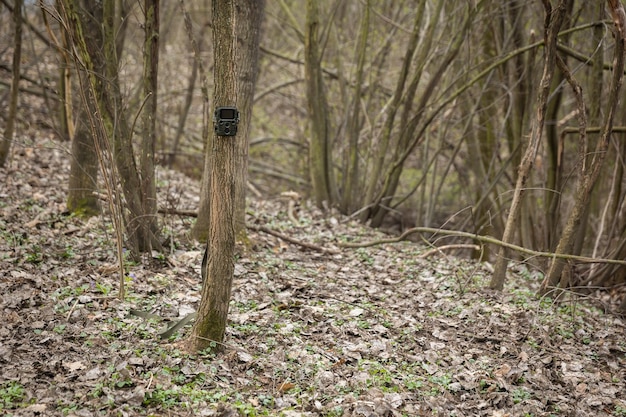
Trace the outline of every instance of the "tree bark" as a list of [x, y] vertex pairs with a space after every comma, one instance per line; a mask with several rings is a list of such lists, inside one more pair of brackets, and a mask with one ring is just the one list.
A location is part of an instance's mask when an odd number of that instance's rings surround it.
[[236, 12], [236, 25], [237, 47], [236, 51], [237, 73], [237, 98], [240, 114], [240, 120], [237, 138], [235, 142], [235, 212], [235, 231], [238, 241], [245, 240], [246, 230], [245, 224], [246, 210], [246, 190], [247, 186], [249, 137], [252, 118], [253, 100], [259, 69], [259, 47], [261, 35], [261, 28], [266, 0], [237, 0], [235, 4]]
[[[201, 302], [192, 331], [190, 345], [191, 351], [199, 351], [212, 347], [219, 349], [224, 338], [234, 270], [234, 253], [235, 241], [234, 218], [236, 182], [236, 143], [240, 136], [218, 136], [212, 133], [212, 149], [210, 153], [210, 205], [209, 234], [205, 256], [206, 262]], [[214, 103], [215, 107], [236, 105], [235, 34], [235, 0], [213, 1], [213, 39], [215, 60], [214, 73]]]
[[[261, 33], [261, 27], [264, 14], [265, 0], [236, 0], [234, 4], [235, 9], [236, 35], [237, 45], [236, 52], [236, 94], [240, 115], [240, 119], [237, 136], [239, 138], [235, 143], [235, 170], [236, 170], [234, 211], [236, 240], [244, 242], [247, 238], [245, 225], [246, 209], [246, 195], [248, 172], [248, 159], [249, 137], [251, 124], [254, 95], [259, 69], [259, 48]], [[211, 160], [211, 153], [214, 148], [211, 144], [212, 138], [207, 138], [207, 147], [201, 191], [198, 219], [194, 225], [192, 232], [193, 236], [200, 240], [206, 240], [209, 235], [210, 204]]]
[[[89, 106], [89, 100], [78, 100], [77, 106], [78, 112], [77, 122], [74, 129], [74, 134], [69, 137], [72, 141], [69, 185], [67, 201], [67, 207], [70, 212], [80, 216], [92, 216], [99, 213], [99, 202], [97, 196], [93, 193], [97, 190], [98, 168], [98, 156], [95, 141], [95, 133], [89, 123], [89, 113], [97, 112], [96, 108]], [[99, 26], [94, 24], [86, 24], [83, 31], [85, 42], [93, 48], [103, 43], [103, 33]], [[94, 2], [86, 2], [81, 12], [85, 14], [84, 21], [89, 15], [94, 20], [102, 19], [102, 9]], [[63, 76], [70, 74], [70, 56], [66, 51], [70, 50], [70, 34], [64, 32], [62, 36], [66, 50], [61, 52], [63, 56], [64, 69]], [[62, 118], [67, 120], [61, 123], [70, 126], [71, 103], [64, 103]], [[95, 60], [93, 70], [98, 73], [103, 73], [105, 67], [101, 61]], [[83, 79], [89, 79], [89, 73], [84, 68], [79, 70]], [[65, 96], [66, 101], [71, 98], [71, 89], [68, 84], [64, 90], [68, 92]], [[83, 97], [90, 97], [89, 91], [83, 91]], [[69, 75], [64, 81], [70, 83]], [[69, 128], [67, 134], [71, 133]]]
[[322, 208], [326, 205], [331, 206], [336, 202], [336, 195], [334, 177], [331, 161], [330, 131], [327, 99], [325, 94], [321, 62], [320, 40], [319, 36], [320, 28], [319, 5], [317, 0], [307, 0], [306, 5], [305, 62], [305, 75], [310, 142], [309, 149], [309, 169], [313, 192], [313, 196], [317, 206]]
[[159, 0], [144, 0], [144, 11], [145, 15], [144, 24], [145, 39], [144, 43], [143, 82], [143, 91], [145, 104], [142, 111], [143, 135], [140, 151], [140, 174], [143, 220], [146, 224], [142, 228], [144, 246], [143, 251], [148, 251], [152, 249], [152, 244], [151, 234], [153, 230], [157, 230], [157, 213], [155, 167], [155, 147], [157, 135], [156, 128], [157, 106], [158, 100], [157, 96], [159, 51]]
[[88, 110], [85, 104], [79, 106], [79, 117], [74, 136], [72, 140], [69, 185], [67, 200], [67, 207], [69, 211], [76, 215], [83, 217], [88, 217], [96, 215], [100, 212], [99, 202], [95, 192], [97, 190], [98, 168], [98, 159], [97, 152], [95, 148], [94, 137], [87, 120], [87, 115], [85, 114]]
[[[570, 253], [572, 249], [590, 200], [591, 194], [599, 176], [603, 164], [607, 154], [613, 125], [613, 119], [618, 105], [623, 77], [626, 36], [626, 14], [622, 5], [618, 0], [608, 0], [607, 4], [615, 25], [614, 37], [615, 45], [614, 51], [613, 72], [609, 93], [606, 101], [608, 110], [605, 114], [599, 140], [596, 146], [591, 161], [587, 163], [586, 140], [586, 119], [584, 102], [582, 102], [582, 92], [574, 86], [575, 94], [579, 104], [579, 118], [584, 119], [580, 121], [579, 157], [580, 177], [576, 192], [574, 206], [569, 216], [562, 235], [555, 251], [557, 254]], [[541, 287], [540, 293], [544, 295], [560, 283], [559, 287], [567, 286], [567, 282], [562, 281], [562, 274], [566, 264], [560, 260], [553, 260]]]
[[15, 26], [14, 39], [14, 45], [12, 71], [12, 79], [10, 93], [9, 106], [6, 126], [0, 141], [0, 167], [4, 166], [8, 158], [15, 131], [15, 125], [17, 110], [19, 91], [20, 69], [22, 42], [22, 16], [23, 0], [15, 0], [13, 11], [13, 21]]
[[362, 203], [360, 193], [363, 182], [359, 175], [359, 137], [361, 126], [361, 117], [362, 97], [365, 64], [369, 31], [371, 1], [367, 0], [364, 5], [363, 16], [361, 20], [356, 51], [356, 58], [357, 64], [354, 90], [352, 100], [352, 108], [348, 115], [347, 129], [348, 145], [345, 151], [343, 175], [343, 193], [341, 198], [340, 209], [344, 214], [350, 214], [359, 208]]
[[[194, 35], [191, 18], [185, 7], [184, 0], [180, 0], [180, 6], [186, 31], [192, 48], [194, 53], [194, 59], [200, 73], [201, 81], [201, 90], [203, 117], [202, 139], [203, 139], [205, 152], [201, 183], [200, 196], [200, 200], [197, 219], [192, 228], [192, 236], [200, 241], [208, 240], [210, 213], [210, 184], [212, 144], [213, 137], [210, 131], [209, 91], [208, 75], [201, 57], [201, 47], [202, 43], [197, 42]], [[206, 27], [210, 24], [207, 22]]]

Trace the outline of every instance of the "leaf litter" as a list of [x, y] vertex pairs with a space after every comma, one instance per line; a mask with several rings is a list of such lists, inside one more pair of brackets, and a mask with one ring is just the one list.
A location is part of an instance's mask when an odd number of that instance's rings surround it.
[[[513, 265], [506, 290], [500, 293], [484, 289], [490, 275], [489, 265], [442, 254], [420, 256], [430, 248], [409, 241], [341, 251], [339, 242], [382, 239], [384, 235], [334, 213], [325, 214], [304, 202], [294, 208], [293, 200], [282, 198], [249, 201], [249, 223], [329, 250], [323, 252], [300, 246], [258, 229], [249, 229], [251, 248], [238, 250], [224, 353], [189, 354], [184, 348], [189, 326], [165, 342], [158, 339], [163, 322], [131, 316], [130, 309], [142, 309], [173, 321], [195, 310], [200, 298], [200, 267], [203, 245], [187, 238], [193, 219], [168, 213], [160, 219], [171, 250], [165, 255], [154, 254], [138, 264], [125, 260], [128, 297], [123, 302], [115, 298], [117, 283], [114, 232], [106, 216], [83, 220], [65, 213], [65, 187], [68, 171], [68, 150], [56, 142], [17, 147], [9, 167], [0, 170], [0, 312], [0, 414], [20, 416], [189, 416], [281, 415], [291, 416], [626, 416], [626, 339], [624, 319], [610, 313], [605, 294], [594, 294], [584, 299], [571, 295], [560, 304], [534, 295], [541, 277], [521, 264]], [[161, 206], [183, 210], [197, 209], [199, 185], [178, 173], [159, 168], [158, 178]]]

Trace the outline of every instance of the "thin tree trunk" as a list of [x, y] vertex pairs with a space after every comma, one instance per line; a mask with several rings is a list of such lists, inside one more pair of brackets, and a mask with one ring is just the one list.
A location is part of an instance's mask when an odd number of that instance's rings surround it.
[[213, 136], [210, 132], [209, 125], [210, 121], [209, 100], [209, 85], [207, 73], [201, 57], [201, 52], [200, 47], [194, 36], [193, 31], [191, 18], [185, 7], [184, 0], [180, 0], [179, 4], [181, 10], [186, 31], [194, 53], [194, 58], [201, 75], [201, 88], [203, 119], [202, 139], [204, 144], [204, 152], [205, 150], [204, 162], [200, 193], [200, 200], [197, 220], [192, 228], [192, 236], [200, 241], [204, 241], [208, 240], [210, 213], [210, 185], [211, 165], [213, 146], [212, 144]]
[[196, 89], [196, 83], [199, 67], [199, 59], [193, 59], [192, 70], [189, 80], [189, 83], [186, 91], [182, 108], [180, 113], [177, 127], [170, 153], [167, 159], [167, 165], [171, 168], [173, 168], [179, 148], [180, 141], [185, 131], [186, 122]]
[[[380, 180], [385, 163], [395, 121], [397, 113], [401, 106], [406, 84], [418, 45], [420, 39], [421, 25], [424, 15], [426, 0], [421, 0], [417, 6], [413, 26], [413, 30], [407, 46], [398, 78], [396, 84], [395, 90], [387, 108], [385, 121], [382, 131], [382, 136], [375, 155], [371, 174], [365, 192], [364, 202], [367, 204], [374, 200], [379, 186], [381, 185]], [[364, 222], [372, 216], [376, 207], [372, 207], [363, 211], [359, 219]]]
[[[545, 52], [543, 72], [537, 99], [537, 113], [533, 121], [529, 143], [518, 170], [518, 176], [510, 209], [502, 239], [506, 243], [512, 243], [518, 223], [519, 214], [527, 180], [535, 160], [541, 140], [544, 124], [548, 99], [556, 61], [556, 44], [558, 33], [564, 19], [567, 0], [559, 0], [558, 5], [553, 10], [549, 0], [543, 0], [546, 15], [544, 24], [545, 32]], [[508, 250], [503, 246], [499, 248], [490, 287], [499, 290], [503, 289], [506, 277], [506, 271], [508, 264]]]
[[133, 257], [137, 258], [141, 252], [149, 251], [153, 248], [161, 249], [156, 224], [144, 214], [141, 190], [142, 183], [136, 163], [132, 141], [132, 135], [124, 105], [119, 80], [119, 36], [115, 29], [120, 25], [115, 21], [116, 11], [116, 0], [103, 0], [103, 26], [104, 39], [102, 51], [91, 51], [92, 55], [102, 54], [105, 64], [105, 83], [94, 79], [94, 85], [103, 91], [100, 107], [102, 116], [112, 142], [113, 154], [126, 202], [126, 206], [129, 212], [126, 227], [129, 248]]
[[[59, 117], [61, 136], [63, 140], [72, 140], [75, 134], [76, 128], [74, 121], [72, 85], [71, 70], [71, 59], [68, 51], [70, 46], [68, 41], [66, 32], [62, 30], [61, 39], [63, 50], [59, 51], [61, 62], [59, 73], [59, 92], [60, 96]], [[45, 10], [43, 15], [46, 16]]]
[[11, 85], [9, 106], [6, 126], [3, 135], [0, 141], [0, 167], [4, 166], [8, 158], [15, 131], [15, 125], [17, 110], [19, 91], [20, 69], [22, 42], [22, 16], [23, 0], [15, 0], [13, 11], [13, 19], [15, 27], [14, 38], [14, 46], [12, 70], [12, 81]]
[[155, 147], [157, 134], [156, 129], [157, 105], [158, 101], [157, 97], [159, 50], [159, 0], [145, 0], [144, 7], [145, 17], [144, 26], [145, 40], [144, 44], [143, 81], [143, 91], [145, 103], [142, 111], [143, 131], [143, 138], [140, 149], [140, 173], [143, 220], [146, 224], [142, 228], [144, 246], [142, 251], [148, 251], [152, 249], [150, 232], [157, 229], [157, 214], [155, 168]]
[[[417, 86], [421, 78], [422, 72], [430, 47], [423, 48], [431, 43], [433, 39], [427, 39], [420, 49], [417, 57], [418, 69], [410, 85], [407, 89], [407, 97], [405, 101], [405, 106], [401, 121], [401, 129], [399, 142], [394, 151], [391, 165], [385, 173], [383, 186], [372, 202], [373, 206], [371, 214], [372, 219], [371, 226], [376, 227], [380, 226], [388, 212], [388, 208], [397, 190], [405, 161], [423, 139], [423, 134], [428, 123], [422, 123], [427, 107], [433, 96], [437, 87], [464, 43], [469, 28], [477, 9], [470, 7], [460, 28], [451, 42], [440, 64], [432, 73], [427, 85], [423, 89], [413, 116], [409, 118], [412, 107], [408, 104], [414, 101]], [[433, 20], [440, 10], [438, 7], [433, 15]], [[432, 26], [436, 22], [431, 22]]]
[[359, 207], [361, 203], [359, 195], [361, 187], [362, 181], [359, 176], [359, 142], [362, 87], [364, 75], [364, 69], [366, 56], [369, 28], [371, 1], [367, 0], [364, 6], [363, 14], [359, 31], [356, 55], [357, 64], [352, 106], [347, 125], [348, 149], [345, 151], [343, 191], [340, 208], [344, 214], [350, 214]]
[[246, 210], [246, 191], [247, 187], [249, 135], [251, 126], [254, 95], [259, 69], [259, 47], [261, 35], [261, 28], [265, 4], [265, 0], [236, 0], [236, 22], [238, 45], [236, 52], [237, 72], [237, 100], [240, 112], [240, 120], [237, 137], [235, 144], [235, 167], [236, 171], [235, 196], [235, 231], [238, 241], [245, 240], [246, 230], [245, 224]]
[[310, 143], [309, 148], [309, 167], [314, 199], [318, 207], [324, 207], [324, 204], [333, 205], [336, 200], [336, 195], [333, 172], [331, 162], [330, 130], [328, 114], [328, 106], [324, 89], [323, 77], [321, 65], [321, 57], [319, 33], [320, 22], [319, 13], [319, 5], [317, 0], [307, 0], [306, 5], [305, 62], [305, 71], [307, 103], [309, 122]]
[[[582, 91], [574, 87], [579, 104], [578, 111], [580, 120], [579, 158], [580, 178], [576, 192], [574, 206], [569, 216], [562, 235], [555, 251], [558, 254], [571, 253], [574, 243], [589, 203], [592, 191], [598, 179], [602, 166], [607, 154], [613, 125], [613, 119], [618, 105], [623, 77], [625, 44], [626, 40], [626, 14], [622, 5], [618, 0], [607, 0], [608, 6], [611, 13], [615, 27], [614, 37], [615, 41], [615, 48], [613, 66], [613, 74], [608, 96], [606, 101], [608, 109], [605, 115], [599, 140], [597, 144], [591, 161], [587, 163], [586, 140], [586, 122], [585, 107], [582, 98]], [[566, 264], [562, 261], [554, 259], [540, 289], [541, 294], [546, 294], [559, 283]], [[561, 282], [561, 287], [568, 283]]]
[[[197, 315], [192, 331], [190, 346], [192, 351], [201, 351], [223, 341], [226, 327], [234, 269], [235, 230], [234, 217], [236, 181], [235, 176], [237, 172], [235, 166], [237, 142], [240, 136], [218, 136], [213, 133], [210, 167], [210, 206], [209, 235], [206, 251], [206, 265], [203, 265], [205, 279], [202, 291], [202, 296]], [[235, 9], [235, 0], [213, 1], [213, 21], [221, 24], [213, 26], [213, 39], [215, 58], [214, 76], [215, 80], [214, 101], [215, 107], [236, 105], [236, 94]]]

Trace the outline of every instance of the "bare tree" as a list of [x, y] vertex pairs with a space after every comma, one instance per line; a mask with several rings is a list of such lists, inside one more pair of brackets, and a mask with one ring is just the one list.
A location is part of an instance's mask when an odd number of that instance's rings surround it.
[[[581, 88], [577, 81], [573, 79], [563, 60], [558, 60], [559, 66], [571, 85], [578, 104], [577, 115], [579, 122], [579, 139], [578, 166], [580, 170], [579, 181], [576, 191], [574, 205], [555, 251], [558, 255], [571, 253], [590, 201], [591, 194], [599, 176], [603, 164], [607, 155], [613, 126], [613, 122], [620, 96], [624, 68], [626, 33], [626, 14], [620, 1], [614, 0], [608, 0], [607, 5], [612, 17], [614, 25], [614, 49], [613, 74], [606, 103], [607, 109], [605, 113], [601, 128], [600, 137], [596, 145], [591, 161], [587, 162], [588, 149], [586, 108]], [[565, 287], [571, 285], [562, 274], [566, 265], [562, 260], [553, 259], [540, 291], [544, 294], [556, 286]]]
[[[102, 2], [95, 2], [96, 14], [87, 14], [81, 0], [61, 0], [60, 4], [68, 29], [72, 35], [74, 49], [79, 56], [75, 57], [77, 65], [84, 68], [88, 78], [83, 86], [91, 93], [83, 95], [93, 101], [88, 104], [98, 116], [105, 131], [104, 135], [110, 143], [128, 214], [125, 218], [125, 226], [128, 247], [135, 258], [142, 252], [161, 248], [158, 231], [153, 213], [144, 212], [144, 194], [137, 191], [143, 188], [134, 153], [131, 130], [120, 85], [119, 66], [119, 54], [123, 37], [118, 31], [120, 24], [116, 18], [120, 12], [117, 0], [106, 0]], [[85, 27], [95, 24], [102, 32], [102, 44], [93, 44], [84, 39]]]
[[159, 51], [159, 0], [144, 0], [144, 31], [145, 35], [143, 59], [143, 87], [144, 105], [142, 110], [143, 136], [139, 152], [142, 211], [145, 224], [141, 229], [143, 234], [142, 241], [149, 245], [144, 248], [146, 251], [152, 247], [152, 238], [151, 233], [157, 229], [157, 208], [155, 170], [155, 158], [157, 106], [158, 100], [157, 96]]
[[319, 2], [315, 0], [307, 0], [306, 5], [307, 15], [306, 19], [305, 48], [305, 72], [310, 136], [309, 153], [309, 167], [314, 199], [320, 208], [324, 204], [333, 205], [337, 199], [335, 186], [334, 171], [331, 164], [330, 124], [328, 107], [324, 84], [321, 64], [322, 56], [320, 36], [320, 30], [321, 22], [319, 12]]
[[235, 232], [239, 241], [243, 240], [246, 230], [245, 224], [246, 210], [246, 193], [248, 174], [248, 154], [250, 130], [252, 121], [253, 102], [259, 70], [259, 47], [261, 36], [261, 30], [265, 6], [265, 0], [237, 0], [235, 4], [236, 14], [236, 35], [237, 39], [236, 60], [237, 64], [236, 69], [237, 77], [236, 81], [237, 97], [237, 102], [241, 116], [238, 133], [239, 140], [235, 141], [235, 168], [236, 172], [235, 179]]
[[351, 213], [360, 208], [359, 199], [358, 195], [362, 187], [363, 182], [360, 176], [359, 151], [359, 137], [361, 128], [362, 110], [362, 96], [365, 73], [365, 67], [367, 55], [367, 47], [369, 34], [371, 1], [367, 0], [365, 4], [358, 34], [358, 40], [355, 53], [356, 63], [356, 74], [354, 82], [354, 91], [352, 95], [351, 109], [346, 124], [346, 133], [348, 145], [344, 151], [342, 193], [340, 204], [341, 211], [345, 213]]
[[20, 68], [22, 45], [22, 14], [23, 0], [16, 0], [13, 9], [14, 35], [14, 44], [12, 71], [12, 79], [10, 93], [10, 97], [7, 121], [2, 140], [0, 140], [0, 167], [4, 166], [9, 156], [11, 145], [15, 131], [15, 125], [17, 113], [18, 98], [19, 94]]
[[[517, 182], [502, 239], [506, 244], [513, 241], [514, 233], [517, 227], [523, 195], [525, 191], [526, 184], [536, 157], [540, 143], [544, 124], [549, 93], [556, 62], [557, 51], [556, 46], [557, 37], [565, 16], [567, 0], [560, 0], [554, 10], [549, 0], [544, 0], [545, 18], [544, 24], [545, 34], [545, 51], [543, 71], [540, 88], [538, 93], [536, 107], [536, 114], [532, 124], [532, 129], [529, 142], [518, 170]], [[502, 290], [505, 282], [508, 257], [506, 248], [503, 246], [499, 248], [490, 287], [495, 289]]]

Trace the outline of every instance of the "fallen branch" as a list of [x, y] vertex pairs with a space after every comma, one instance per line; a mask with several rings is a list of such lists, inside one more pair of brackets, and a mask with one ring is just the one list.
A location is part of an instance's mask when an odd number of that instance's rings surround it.
[[195, 217], [197, 218], [198, 215], [197, 210], [184, 210], [172, 208], [159, 208], [157, 212], [161, 214], [172, 215], [178, 215], [182, 216]]
[[563, 254], [557, 254], [550, 252], [542, 252], [529, 249], [513, 244], [504, 242], [491, 236], [484, 236], [466, 232], [425, 227], [416, 227], [407, 230], [396, 238], [382, 239], [374, 241], [358, 243], [343, 242], [338, 243], [338, 246], [346, 248], [361, 248], [391, 243], [396, 243], [405, 240], [409, 235], [417, 233], [428, 233], [436, 235], [460, 237], [471, 239], [484, 243], [492, 244], [532, 256], [549, 258], [570, 260], [585, 263], [602, 263], [622, 265], [626, 266], [626, 261], [614, 259], [594, 258], [582, 256]]
[[456, 249], [471, 249], [475, 251], [480, 249], [480, 245], [470, 244], [452, 244], [450, 245], [446, 245], [438, 247], [435, 247], [427, 251], [420, 254], [417, 258], [425, 258], [436, 253], [440, 253], [445, 250]]
[[334, 254], [341, 253], [335, 249], [331, 249], [320, 246], [314, 244], [301, 241], [288, 236], [263, 226], [247, 225], [247, 228], [258, 232], [259, 231], [266, 233], [279, 238], [286, 241], [300, 246], [306, 248], [325, 253]]

